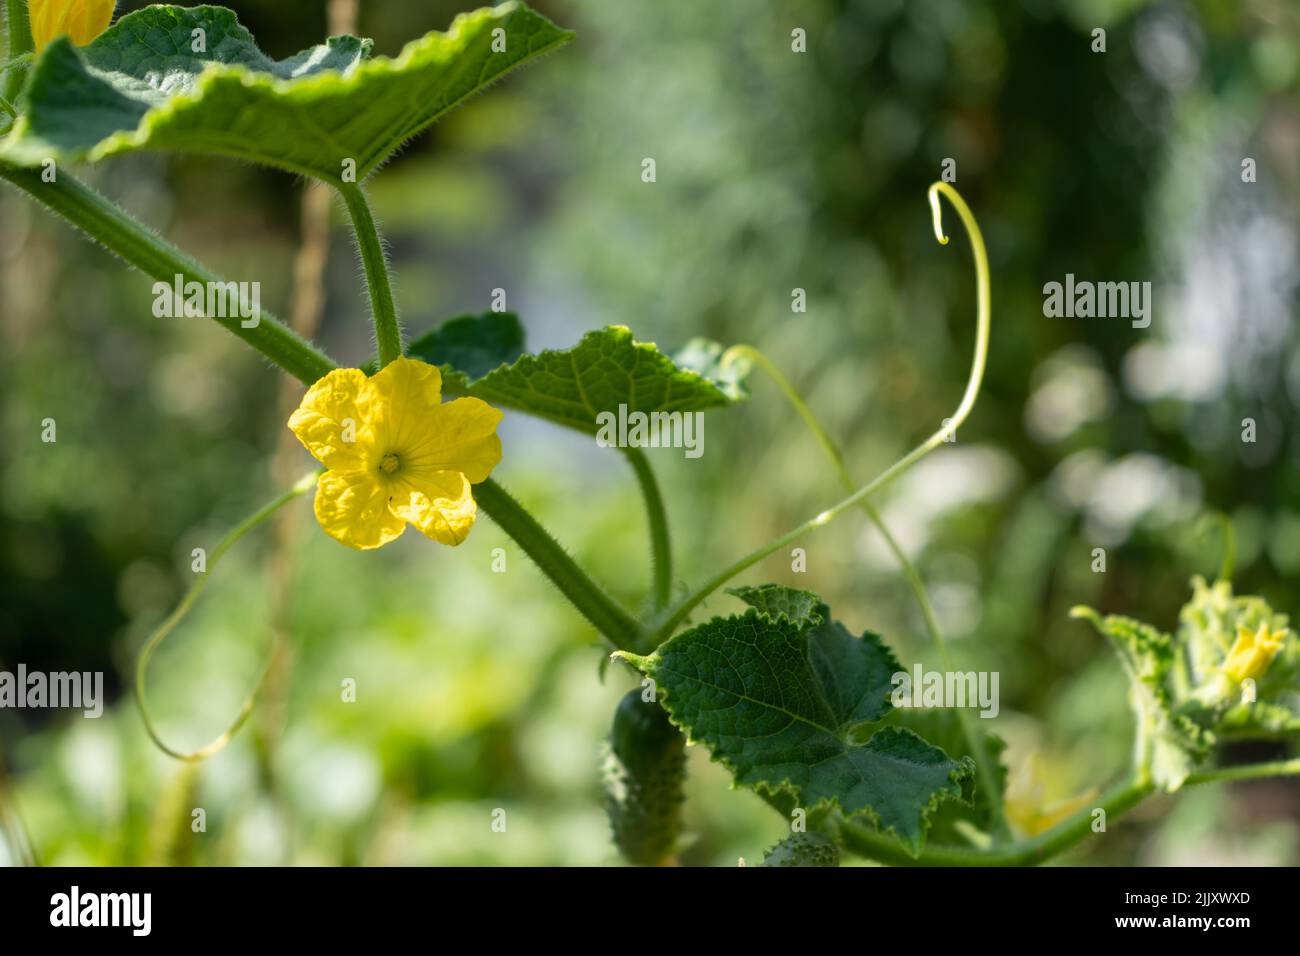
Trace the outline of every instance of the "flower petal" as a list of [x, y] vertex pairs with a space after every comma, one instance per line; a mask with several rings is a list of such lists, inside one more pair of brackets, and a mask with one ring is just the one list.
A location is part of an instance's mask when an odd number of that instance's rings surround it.
[[80, 45], [88, 44], [107, 28], [112, 18], [115, 5], [114, 0], [29, 0], [29, 20], [37, 53], [58, 36], [68, 35], [73, 43]]
[[476, 398], [466, 397], [440, 405], [431, 411], [428, 418], [429, 430], [416, 444], [405, 449], [403, 457], [405, 469], [414, 482], [436, 472], [454, 471], [463, 473], [472, 484], [486, 479], [502, 457], [501, 442], [495, 431], [503, 416], [501, 411]]
[[418, 360], [399, 357], [369, 379], [369, 386], [376, 399], [369, 422], [380, 453], [395, 452], [405, 457], [410, 448], [423, 444], [428, 438], [431, 430], [430, 414], [441, 402], [441, 376], [438, 368]]
[[369, 474], [327, 471], [319, 478], [315, 501], [315, 514], [320, 525], [329, 535], [347, 546], [360, 550], [377, 548], [400, 536], [405, 529], [405, 523], [389, 509], [389, 489]]
[[359, 369], [338, 369], [332, 371], [312, 385], [289, 420], [288, 426], [312, 455], [329, 469], [341, 471], [358, 471], [366, 468], [365, 418], [362, 411], [372, 404], [372, 395], [367, 377]]
[[410, 523], [428, 537], [446, 545], [457, 546], [467, 538], [476, 516], [476, 503], [472, 496], [470, 483], [463, 474], [444, 470], [418, 479], [395, 482], [392, 488], [389, 508], [393, 514]]

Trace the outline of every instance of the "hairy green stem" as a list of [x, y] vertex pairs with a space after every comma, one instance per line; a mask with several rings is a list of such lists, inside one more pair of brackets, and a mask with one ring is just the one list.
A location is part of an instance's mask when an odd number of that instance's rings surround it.
[[902, 866], [1022, 866], [1039, 864], [1080, 842], [1093, 832], [1094, 811], [1098, 808], [1104, 810], [1107, 825], [1139, 803], [1152, 792], [1151, 785], [1130, 778], [1104, 794], [1095, 806], [1080, 811], [1065, 821], [1037, 836], [1010, 844], [983, 849], [971, 847], [926, 846], [917, 857], [912, 857], [894, 837], [858, 823], [841, 819], [835, 826], [845, 847], [861, 855], [887, 864]]
[[356, 242], [362, 259], [370, 299], [379, 365], [382, 368], [403, 354], [402, 334], [392, 290], [387, 257], [367, 199], [360, 184], [341, 183], [339, 190], [345, 201], [352, 220]]
[[[721, 359], [721, 366], [729, 367], [739, 360], [746, 360], [762, 369], [777, 386], [814, 436], [830, 461], [842, 486], [851, 493], [857, 486], [848, 470], [841, 451], [799, 393], [779, 369], [759, 349], [746, 345], [737, 345], [728, 350]], [[955, 669], [921, 576], [895, 539], [879, 513], [869, 501], [863, 500], [859, 505], [881, 535], [907, 582], [920, 609], [926, 628], [946, 670], [950, 672]], [[995, 760], [989, 752], [986, 737], [976, 728], [974, 718], [966, 709], [957, 709], [958, 716], [965, 744], [976, 760], [977, 778], [982, 789], [990, 795], [994, 834], [1000, 842], [1009, 840], [1010, 836], [993, 771]]]
[[[171, 282], [175, 275], [206, 282], [222, 281], [108, 200], [63, 171], [55, 182], [45, 184], [37, 171], [0, 163], [0, 176], [18, 186], [142, 272], [161, 281]], [[611, 600], [563, 551], [546, 530], [493, 483], [489, 482], [476, 486], [476, 496], [485, 509], [526, 550], [559, 587], [617, 648], [637, 648], [642, 628]], [[309, 385], [337, 367], [336, 363], [264, 311], [257, 326], [244, 329], [238, 319], [213, 318], [246, 341], [281, 368]]]
[[658, 485], [647, 457], [641, 449], [634, 447], [626, 447], [624, 452], [634, 471], [642, 493], [648, 522], [651, 547], [652, 571], [651, 608], [656, 612], [666, 606], [671, 595], [672, 567], [671, 545], [664, 502]]
[[730, 579], [809, 532], [827, 524], [840, 514], [868, 498], [948, 439], [966, 419], [974, 405], [981, 385], [988, 352], [990, 313], [989, 278], [987, 255], [981, 233], [972, 213], [955, 189], [945, 183], [935, 183], [930, 188], [929, 195], [936, 238], [942, 245], [949, 242], [942, 229], [939, 194], [946, 196], [958, 212], [970, 240], [977, 278], [977, 328], [972, 365], [964, 396], [952, 417], [928, 439], [848, 497], [783, 535], [756, 549], [711, 578], [657, 618], [652, 627], [652, 639], [656, 644], [667, 638], [695, 607]]
[[[79, 181], [65, 170], [58, 169], [56, 181], [45, 183], [39, 170], [18, 167], [0, 162], [0, 178], [7, 180], [64, 218], [146, 275], [170, 287], [179, 274], [183, 282], [222, 283], [221, 279], [122, 210], [117, 205]], [[267, 312], [262, 311], [256, 324], [248, 328], [236, 309], [233, 316], [210, 316], [213, 320], [244, 340], [280, 367], [306, 384], [311, 384], [336, 367], [334, 362]]]
[[[8, 58], [12, 60], [34, 51], [34, 42], [28, 17], [26, 0], [6, 0], [7, 17], [8, 51]], [[0, 97], [11, 103], [15, 100], [24, 83], [27, 70], [26, 66], [15, 66], [7, 75], [0, 90]]]
[[618, 649], [635, 650], [641, 646], [643, 631], [640, 625], [590, 578], [536, 519], [491, 478], [474, 486], [474, 496], [478, 504], [524, 551], [585, 618]]

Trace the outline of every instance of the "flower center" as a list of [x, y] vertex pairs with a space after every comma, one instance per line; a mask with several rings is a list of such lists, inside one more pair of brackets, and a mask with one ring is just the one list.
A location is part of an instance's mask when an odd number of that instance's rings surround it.
[[393, 474], [398, 471], [401, 465], [400, 458], [395, 454], [389, 453], [384, 456], [381, 461], [379, 466], [382, 471], [387, 474]]

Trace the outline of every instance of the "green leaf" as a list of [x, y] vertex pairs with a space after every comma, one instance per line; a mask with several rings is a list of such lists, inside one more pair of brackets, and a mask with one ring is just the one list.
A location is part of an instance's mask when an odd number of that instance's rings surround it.
[[[1002, 738], [992, 732], [985, 732], [984, 736], [993, 768], [991, 776], [995, 790], [978, 786], [979, 776], [974, 788], [971, 805], [948, 801], [937, 809], [932, 820], [931, 837], [944, 844], [962, 844], [966, 839], [958, 825], [963, 822], [987, 833], [992, 826], [996, 810], [1003, 804], [1009, 771], [1002, 759], [1007, 745]], [[914, 732], [950, 755], [967, 756], [978, 764], [978, 755], [970, 753], [958, 712], [950, 708], [909, 708], [892, 708], [888, 722]]]
[[[514, 362], [523, 354], [524, 330], [516, 315], [509, 312], [489, 312], [478, 315], [465, 315], [448, 320], [407, 344], [406, 355], [440, 367], [444, 389], [448, 394], [461, 395], [476, 381], [498, 367]], [[378, 370], [378, 362], [373, 359], [361, 368], [369, 375]]]
[[600, 430], [599, 414], [608, 413], [617, 416], [621, 404], [630, 412], [656, 413], [691, 412], [729, 405], [732, 401], [719, 387], [692, 371], [681, 369], [653, 344], [637, 342], [626, 327], [614, 326], [588, 333], [572, 348], [524, 355], [511, 365], [494, 370], [472, 384], [465, 392], [497, 406], [515, 409], [594, 435]]
[[923, 846], [929, 815], [943, 799], [970, 800], [974, 765], [968, 757], [955, 761], [911, 731], [896, 727], [880, 728], [863, 743], [859, 739], [864, 725], [888, 713], [892, 674], [902, 668], [876, 635], [854, 636], [831, 618], [824, 604], [809, 613], [806, 592], [779, 593], [766, 589], [745, 589], [741, 595], [771, 608], [795, 609], [797, 621], [781, 610], [774, 616], [754, 608], [739, 616], [716, 618], [670, 639], [648, 658], [619, 653], [655, 680], [668, 715], [695, 740], [701, 741], [730, 769], [738, 783], [771, 795], [790, 794], [808, 811], [834, 805], [849, 815], [866, 815], [882, 830], [892, 832], [914, 856]]
[[757, 587], [737, 587], [729, 591], [771, 620], [787, 620], [796, 626], [807, 639], [810, 661], [823, 694], [835, 714], [840, 716], [846, 729], [852, 731], [862, 724], [880, 720], [893, 708], [889, 698], [894, 688], [893, 675], [902, 671], [902, 666], [880, 637], [868, 631], [856, 638], [840, 622], [832, 620], [831, 611], [818, 596], [810, 592], [769, 584]]
[[731, 594], [769, 617], [784, 617], [798, 626], [821, 624], [829, 617], [829, 612], [822, 600], [814, 593], [773, 584], [766, 584], [758, 586], [742, 586], [726, 589], [726, 593]]
[[[86, 47], [75, 47], [66, 37], [51, 42], [35, 63], [19, 101], [22, 115], [0, 147], [0, 157], [32, 166], [51, 158], [60, 161], [96, 161], [120, 153], [148, 149], [220, 154], [261, 163], [339, 183], [346, 159], [354, 161], [357, 181], [363, 180], [402, 145], [461, 102], [517, 66], [567, 42], [573, 36], [517, 2], [458, 16], [447, 33], [431, 33], [407, 45], [397, 58], [370, 58], [371, 41], [340, 36], [279, 62], [265, 56], [231, 10], [220, 7], [151, 6], [126, 16]], [[493, 30], [504, 29], [505, 51], [493, 52]], [[203, 30], [203, 52], [194, 52], [195, 30]]]
[[470, 383], [483, 377], [499, 367], [514, 362], [523, 354], [524, 332], [516, 314], [488, 312], [480, 315], [467, 315], [446, 321], [442, 325], [408, 344], [407, 354], [458, 373], [452, 387], [467, 388]]

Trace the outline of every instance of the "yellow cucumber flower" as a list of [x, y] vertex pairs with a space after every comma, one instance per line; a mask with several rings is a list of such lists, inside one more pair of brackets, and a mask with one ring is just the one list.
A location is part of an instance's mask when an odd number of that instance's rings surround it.
[[311, 454], [328, 469], [318, 480], [314, 512], [323, 529], [341, 543], [360, 550], [375, 549], [402, 535], [407, 522], [435, 541], [454, 546], [465, 540], [477, 514], [470, 484], [484, 481], [501, 457], [501, 443], [495, 432], [503, 413], [476, 398], [461, 398], [442, 404], [440, 370], [421, 361], [402, 357], [369, 378], [359, 369], [335, 369], [310, 387], [287, 424]]
[[66, 34], [76, 45], [86, 45], [106, 30], [111, 21], [115, 5], [114, 0], [29, 0], [29, 18], [36, 52], [42, 51], [51, 41]]
[[1223, 671], [1228, 678], [1237, 683], [1260, 676], [1267, 670], [1273, 659], [1283, 646], [1286, 630], [1270, 632], [1267, 622], [1262, 622], [1257, 630], [1253, 632], [1243, 625], [1237, 625], [1237, 636], [1224, 662]]
[[1092, 788], [1074, 797], [1047, 805], [1044, 800], [1046, 784], [1043, 778], [1037, 753], [1031, 753], [1019, 766], [1006, 785], [1004, 797], [1004, 812], [1007, 820], [1015, 831], [1024, 836], [1037, 836], [1094, 802], [1097, 796], [1096, 788]]

